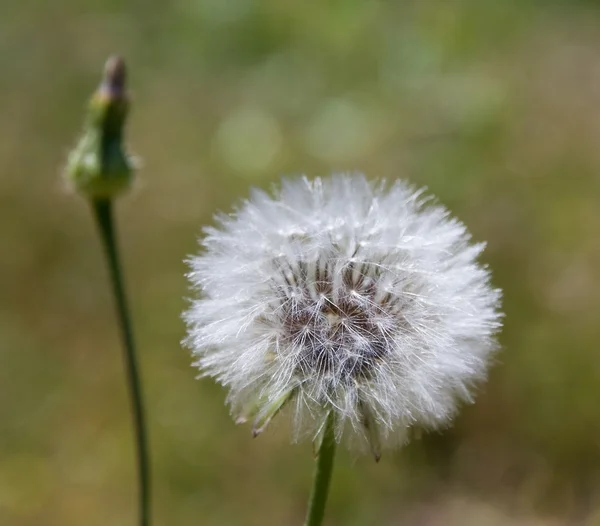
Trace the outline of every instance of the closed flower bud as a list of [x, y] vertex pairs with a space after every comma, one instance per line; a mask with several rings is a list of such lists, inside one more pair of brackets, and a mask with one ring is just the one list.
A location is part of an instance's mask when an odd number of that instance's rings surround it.
[[334, 415], [337, 441], [368, 448], [378, 460], [382, 448], [406, 441], [409, 428], [434, 429], [449, 423], [461, 401], [472, 401], [473, 386], [485, 377], [490, 358], [497, 347], [495, 335], [501, 326], [500, 291], [492, 287], [488, 270], [476, 261], [485, 245], [471, 243], [466, 227], [444, 208], [403, 182], [370, 184], [362, 175], [336, 175], [330, 178], [286, 180], [274, 197], [257, 190], [233, 214], [218, 216], [219, 227], [206, 228], [202, 254], [191, 258], [189, 280], [200, 293], [185, 316], [190, 331], [186, 341], [202, 374], [214, 377], [229, 390], [228, 400], [238, 421], [253, 421], [253, 433], [258, 435], [282, 408], [291, 414], [295, 438], [307, 435], [318, 443], [327, 415]]
[[129, 108], [129, 99], [126, 89], [126, 70], [124, 61], [118, 57], [112, 57], [106, 62], [103, 80], [90, 101], [82, 134], [76, 146], [68, 156], [65, 177], [71, 186], [86, 196], [95, 199], [110, 199], [130, 187], [134, 166], [133, 158], [126, 151], [124, 143], [124, 127]]

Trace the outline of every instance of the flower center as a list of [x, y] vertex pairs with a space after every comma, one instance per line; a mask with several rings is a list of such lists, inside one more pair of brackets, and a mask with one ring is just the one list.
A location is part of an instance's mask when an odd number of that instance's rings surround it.
[[350, 263], [336, 270], [334, 260], [312, 268], [303, 262], [295, 266], [279, 267], [281, 279], [274, 283], [280, 302], [274, 312], [279, 329], [278, 348], [283, 353], [291, 353], [296, 359], [296, 371], [303, 377], [313, 376], [330, 377], [337, 381], [349, 381], [362, 377], [370, 377], [375, 373], [381, 360], [388, 352], [392, 337], [405, 323], [400, 299], [384, 289], [381, 266], [367, 263], [358, 264]]

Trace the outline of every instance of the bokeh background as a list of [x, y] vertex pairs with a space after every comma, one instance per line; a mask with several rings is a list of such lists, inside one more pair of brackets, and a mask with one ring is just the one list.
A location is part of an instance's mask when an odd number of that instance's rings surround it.
[[472, 229], [475, 239], [489, 242], [484, 259], [493, 268], [495, 284], [505, 290], [506, 325], [498, 360], [475, 405], [466, 407], [450, 431], [427, 435], [375, 464], [371, 458], [342, 453], [337, 461], [327, 519], [329, 525], [600, 525], [600, 4], [591, 1], [487, 0], [322, 1], [183, 0], [123, 3], [112, 0], [2, 0], [0, 10], [0, 524], [18, 526], [135, 525], [135, 477], [127, 396], [107, 275], [86, 201], [65, 191], [58, 174], [81, 126], [86, 101], [97, 85], [105, 57], [117, 51], [128, 60], [134, 105], [128, 128], [129, 144], [144, 161], [134, 189], [118, 203], [118, 222], [149, 411], [153, 457], [155, 525], [301, 525], [313, 467], [311, 444], [290, 445], [284, 418], [256, 441], [247, 427], [234, 426], [223, 403], [224, 392], [208, 380], [197, 381], [187, 352], [179, 346], [185, 330], [179, 315], [186, 305], [185, 256], [196, 252], [201, 227], [254, 186], [269, 187], [283, 174], [325, 175], [333, 171], [360, 170], [372, 176], [405, 177], [428, 188]]

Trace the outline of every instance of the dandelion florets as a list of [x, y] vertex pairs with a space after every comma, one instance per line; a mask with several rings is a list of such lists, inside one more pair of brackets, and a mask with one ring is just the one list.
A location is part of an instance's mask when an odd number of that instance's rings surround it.
[[491, 287], [489, 271], [476, 261], [485, 245], [472, 243], [464, 225], [403, 181], [370, 183], [363, 175], [335, 175], [331, 178], [310, 180], [306, 178], [286, 180], [273, 195], [257, 190], [231, 215], [218, 215], [218, 226], [205, 229], [202, 254], [191, 258], [190, 282], [202, 293], [185, 315], [189, 330], [187, 342], [203, 375], [212, 376], [229, 389], [228, 401], [238, 421], [253, 419], [254, 434], [259, 434], [282, 407], [290, 406], [295, 437], [310, 436], [316, 439], [328, 414], [334, 412], [337, 440], [348, 439], [349, 444], [368, 445], [378, 459], [382, 447], [404, 441], [411, 427], [434, 429], [448, 423], [461, 401], [471, 401], [474, 384], [483, 378], [496, 345], [495, 335], [501, 326], [500, 291]]

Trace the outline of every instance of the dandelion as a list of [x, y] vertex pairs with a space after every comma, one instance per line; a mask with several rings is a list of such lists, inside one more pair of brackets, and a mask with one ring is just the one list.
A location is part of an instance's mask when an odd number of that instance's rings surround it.
[[[363, 175], [335, 175], [329, 179], [286, 179], [274, 196], [258, 190], [231, 215], [218, 215], [218, 227], [205, 228], [204, 251], [190, 260], [189, 280], [202, 293], [185, 315], [190, 330], [186, 342], [197, 359], [196, 364], [204, 376], [212, 376], [229, 390], [228, 401], [238, 422], [252, 419], [254, 435], [259, 434], [285, 405], [291, 409], [294, 438], [311, 437], [324, 455], [332, 458], [334, 444], [342, 441], [352, 448], [368, 448], [378, 460], [382, 449], [405, 442], [413, 428], [434, 429], [448, 424], [462, 401], [471, 402], [475, 384], [483, 379], [496, 345], [495, 335], [501, 326], [500, 291], [491, 287], [489, 271], [476, 261], [485, 244], [471, 242], [466, 227], [445, 209], [403, 181], [370, 183]], [[327, 458], [319, 458], [319, 469], [332, 470]], [[323, 489], [313, 492], [313, 501], [322, 498]], [[320, 518], [309, 519], [306, 524], [320, 524]]]

